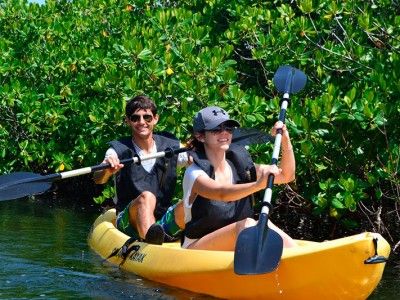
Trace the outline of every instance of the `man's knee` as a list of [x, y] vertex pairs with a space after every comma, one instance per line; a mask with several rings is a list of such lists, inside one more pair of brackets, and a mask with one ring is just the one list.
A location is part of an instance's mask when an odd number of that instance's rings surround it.
[[133, 200], [134, 205], [142, 207], [147, 207], [152, 206], [150, 207], [155, 207], [156, 202], [156, 198], [154, 194], [148, 191], [143, 191], [137, 198]]
[[[137, 215], [140, 214], [153, 215], [156, 205], [156, 197], [151, 192], [145, 191], [144, 191], [139, 196], [130, 202], [129, 206], [129, 213], [131, 221], [135, 220], [137, 219]], [[136, 225], [136, 221], [134, 222]]]

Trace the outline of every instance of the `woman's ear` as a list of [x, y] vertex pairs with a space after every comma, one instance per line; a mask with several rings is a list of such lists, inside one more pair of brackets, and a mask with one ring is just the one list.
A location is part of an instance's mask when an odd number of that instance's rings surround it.
[[194, 135], [197, 140], [204, 143], [205, 141], [205, 134], [203, 133], [195, 133]]

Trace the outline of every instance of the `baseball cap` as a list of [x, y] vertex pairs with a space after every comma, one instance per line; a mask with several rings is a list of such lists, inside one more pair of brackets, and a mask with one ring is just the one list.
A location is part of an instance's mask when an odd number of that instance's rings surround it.
[[193, 132], [201, 132], [205, 130], [211, 130], [225, 122], [229, 122], [232, 126], [236, 127], [240, 127], [240, 123], [236, 121], [229, 118], [229, 114], [223, 109], [219, 107], [215, 106], [210, 106], [201, 110], [194, 116], [193, 121]]

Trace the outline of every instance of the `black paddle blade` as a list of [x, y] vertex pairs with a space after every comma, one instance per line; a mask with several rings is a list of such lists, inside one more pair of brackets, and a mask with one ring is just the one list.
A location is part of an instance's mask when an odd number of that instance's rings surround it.
[[283, 251], [283, 241], [281, 236], [275, 231], [266, 226], [268, 217], [267, 215], [262, 214], [258, 223], [257, 226], [250, 227], [243, 230], [239, 235], [236, 244], [234, 260], [234, 273], [241, 275], [249, 275], [269, 273], [273, 271], [278, 267]]
[[301, 71], [297, 69], [290, 66], [280, 66], [274, 76], [273, 81], [276, 88], [279, 92], [293, 94], [298, 92], [303, 89], [307, 81], [306, 75]]
[[0, 201], [11, 200], [21, 198], [30, 195], [34, 195], [42, 193], [48, 190], [52, 186], [51, 182], [41, 181], [39, 180], [42, 176], [38, 174], [26, 172], [15, 172], [17, 173], [8, 174], [0, 176]]
[[235, 128], [234, 132], [233, 130], [232, 143], [233, 143], [237, 145], [242, 145], [242, 146], [258, 144], [265, 144], [269, 142], [274, 142], [275, 138], [270, 135], [253, 128]]

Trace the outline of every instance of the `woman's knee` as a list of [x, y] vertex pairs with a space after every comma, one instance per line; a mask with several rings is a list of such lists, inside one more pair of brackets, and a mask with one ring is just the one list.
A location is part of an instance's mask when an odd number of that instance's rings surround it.
[[183, 201], [179, 201], [174, 207], [174, 219], [176, 224], [182, 229], [185, 227], [184, 216], [184, 212]]
[[255, 219], [251, 218], [247, 218], [245, 219], [244, 220], [244, 227], [246, 228], [254, 226], [258, 223], [257, 222]]
[[246, 218], [238, 222], [237, 223], [236, 230], [237, 228], [237, 234], [238, 234], [243, 230], [246, 228], [251, 227], [256, 225], [258, 223], [252, 218]]

